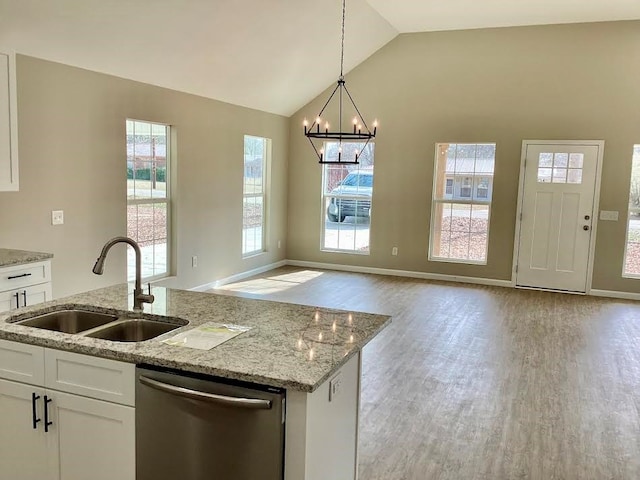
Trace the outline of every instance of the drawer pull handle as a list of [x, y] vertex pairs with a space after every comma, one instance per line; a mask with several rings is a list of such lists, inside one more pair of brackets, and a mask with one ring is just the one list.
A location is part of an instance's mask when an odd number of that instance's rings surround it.
[[20, 308], [19, 297], [19, 292], [17, 292], [14, 294], [16, 301], [16, 308]]
[[53, 425], [53, 421], [49, 421], [49, 409], [48, 404], [52, 402], [52, 399], [46, 395], [44, 397], [44, 420], [45, 432], [49, 432], [49, 426]]
[[27, 292], [25, 289], [22, 293], [23, 299], [23, 306], [26, 307], [27, 305]]
[[37, 423], [41, 421], [41, 419], [37, 417], [37, 400], [41, 398], [40, 396], [35, 393], [32, 393], [32, 421], [33, 429], [37, 429]]
[[11, 276], [7, 277], [8, 280], [11, 280], [19, 278], [27, 277], [32, 275], [32, 273], [23, 273], [23, 274]]

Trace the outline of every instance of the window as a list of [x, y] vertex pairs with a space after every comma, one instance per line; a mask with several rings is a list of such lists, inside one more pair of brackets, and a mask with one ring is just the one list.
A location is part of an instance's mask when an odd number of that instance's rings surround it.
[[244, 136], [244, 143], [243, 204], [242, 254], [245, 257], [257, 254], [265, 251], [265, 200], [267, 160], [270, 154], [270, 139], [251, 136]]
[[640, 145], [634, 145], [632, 159], [632, 166], [630, 184], [627, 230], [626, 245], [624, 258], [623, 273], [623, 277], [640, 278]]
[[460, 194], [461, 197], [470, 198], [471, 196], [471, 177], [464, 177], [462, 183]]
[[453, 189], [454, 181], [452, 178], [448, 178], [446, 179], [445, 194], [448, 195], [453, 195]]
[[[434, 172], [434, 181], [429, 256], [430, 260], [486, 264], [493, 177], [495, 160], [495, 144], [454, 144], [442, 143], [436, 145], [436, 158]], [[449, 179], [453, 179], [453, 196], [449, 192]]]
[[489, 181], [488, 177], [481, 177], [476, 180], [476, 197], [480, 199], [487, 199], [488, 197]]
[[[126, 120], [127, 161], [127, 235], [133, 239], [140, 245], [142, 253], [142, 276], [146, 279], [158, 278], [168, 275], [169, 256], [170, 190], [169, 126], [165, 125], [133, 120]], [[129, 281], [135, 279], [135, 257], [133, 249], [128, 249], [127, 276]]]
[[582, 153], [566, 153], [558, 152], [556, 153], [540, 153], [538, 160], [538, 183], [565, 183], [582, 184], [582, 172], [584, 156]]
[[[374, 147], [373, 143], [366, 144], [357, 142], [349, 143], [342, 143], [343, 158], [353, 158], [358, 150], [360, 165], [345, 165], [327, 164], [323, 165], [323, 196], [322, 200], [323, 212], [323, 231], [321, 249], [328, 251], [337, 251], [364, 254], [369, 254], [370, 228], [370, 222], [374, 175]], [[325, 155], [327, 159], [337, 160], [339, 146], [338, 142], [327, 142], [324, 146]]]

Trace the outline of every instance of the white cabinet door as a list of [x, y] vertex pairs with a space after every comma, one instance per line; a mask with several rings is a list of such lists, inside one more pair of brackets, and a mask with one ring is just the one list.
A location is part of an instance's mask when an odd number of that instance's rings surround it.
[[129, 480], [135, 480], [135, 413], [134, 408], [65, 393], [49, 391], [52, 401], [49, 405], [49, 416], [53, 424], [51, 428], [59, 447], [50, 451], [48, 455], [57, 457], [49, 460], [49, 465], [57, 465], [60, 480]]
[[[44, 420], [42, 419], [43, 409], [44, 389], [4, 380], [0, 380], [0, 477], [13, 480], [54, 480], [51, 471], [48, 467], [47, 460], [48, 439], [43, 429]], [[35, 419], [41, 420], [33, 428], [35, 403]], [[31, 398], [35, 394], [37, 399]]]
[[18, 191], [18, 155], [17, 132], [17, 111], [15, 69], [15, 56], [12, 54], [8, 54], [0, 52], [0, 191]]

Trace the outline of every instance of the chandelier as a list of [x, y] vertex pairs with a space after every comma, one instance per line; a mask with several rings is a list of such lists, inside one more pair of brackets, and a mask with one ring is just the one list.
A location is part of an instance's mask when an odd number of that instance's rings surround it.
[[[304, 134], [309, 140], [321, 164], [359, 164], [359, 156], [371, 140], [376, 137], [377, 127], [377, 120], [373, 122], [373, 131], [370, 130], [354, 101], [346, 86], [343, 73], [344, 63], [344, 47], [346, 0], [342, 0], [342, 27], [340, 73], [336, 86], [325, 104], [311, 125], [305, 118], [304, 123]], [[329, 122], [321, 118], [334, 98], [338, 98], [338, 130], [331, 130]], [[318, 147], [314, 141], [319, 143], [328, 140], [338, 140], [337, 156], [330, 159], [325, 155], [324, 146]], [[343, 157], [343, 142], [364, 142], [361, 151], [355, 150], [355, 156], [348, 158]], [[352, 122], [346, 121], [344, 110], [345, 99], [351, 104], [353, 116]], [[350, 122], [352, 129], [342, 129]]]

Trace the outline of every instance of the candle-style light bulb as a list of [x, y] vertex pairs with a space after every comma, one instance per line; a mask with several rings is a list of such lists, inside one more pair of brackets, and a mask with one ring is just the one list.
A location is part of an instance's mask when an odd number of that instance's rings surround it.
[[374, 130], [373, 135], [375, 136], [376, 134], [378, 123], [377, 119], [375, 120], [374, 120], [373, 124]]
[[318, 134], [320, 130], [321, 118], [318, 116], [316, 120], [317, 132]]
[[353, 122], [353, 132], [355, 135], [356, 131], [356, 127], [358, 122], [357, 117], [354, 117]]
[[306, 135], [308, 127], [308, 122], [306, 118], [305, 118], [303, 122], [304, 130], [304, 131]]
[[325, 124], [325, 133], [328, 133], [329, 128], [329, 124], [327, 121]]

